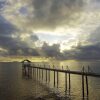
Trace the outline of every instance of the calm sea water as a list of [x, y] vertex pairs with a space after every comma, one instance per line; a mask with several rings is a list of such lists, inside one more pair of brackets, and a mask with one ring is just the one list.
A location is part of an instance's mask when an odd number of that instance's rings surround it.
[[[0, 63], [0, 100], [43, 100], [56, 100], [55, 95], [51, 92], [53, 91], [49, 91], [43, 86], [37, 82], [33, 79], [23, 78], [22, 75], [22, 68], [20, 63]], [[69, 66], [70, 70], [81, 70], [83, 65], [84, 65], [87, 70], [87, 68], [88, 64], [91, 68], [91, 70], [97, 73], [100, 73], [100, 62], [98, 61], [67, 61], [62, 62], [53, 61], [53, 62], [48, 64], [52, 65], [54, 65], [53, 64], [59, 68], [61, 68], [61, 67], [63, 64], [65, 69], [67, 65]], [[82, 100], [81, 81], [81, 77], [77, 75], [71, 75], [71, 100]], [[95, 78], [89, 77], [89, 100], [100, 100], [100, 78]], [[64, 93], [65, 83], [64, 74], [60, 73], [59, 76], [59, 91], [62, 96]], [[51, 90], [53, 89], [53, 74], [51, 71], [51, 79], [50, 86]], [[43, 99], [40, 99], [41, 98]]]

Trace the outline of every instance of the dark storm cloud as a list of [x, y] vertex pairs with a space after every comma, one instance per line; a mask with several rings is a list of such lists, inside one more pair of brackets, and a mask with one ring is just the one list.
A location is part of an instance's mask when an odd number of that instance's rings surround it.
[[25, 56], [38, 56], [39, 55], [36, 49], [32, 48], [30, 48], [30, 46], [24, 41], [22, 41], [18, 38], [14, 38], [10, 37], [0, 36], [0, 47], [8, 51], [6, 54], [6, 55], [10, 55], [8, 56], [13, 55], [18, 55], [22, 56], [20, 55]]
[[11, 38], [12, 33], [13, 35], [16, 30], [17, 32], [17, 29], [9, 22], [2, 16], [0, 16], [0, 46], [2, 47], [6, 47], [6, 48], [10, 46], [14, 46], [16, 44], [14, 44], [15, 42], [16, 41]]
[[39, 38], [34, 34], [35, 35], [31, 35], [30, 38], [33, 42], [35, 42], [39, 40]]
[[8, 21], [2, 16], [0, 16], [0, 37], [1, 35], [6, 36], [10, 34], [14, 34], [12, 33], [18, 30]]
[[83, 20], [82, 12], [84, 12], [84, 10], [85, 0], [7, 0], [8, 2], [8, 4], [2, 12], [5, 16], [8, 19], [12, 19], [12, 23], [21, 29], [26, 30], [36, 31], [37, 30], [44, 30], [45, 32], [45, 29], [50, 31], [51, 30], [55, 30], [57, 28], [65, 26], [70, 27], [74, 27], [80, 24]]
[[0, 3], [0, 10], [8, 3], [4, 0], [1, 0]]
[[40, 56], [36, 49], [30, 48], [24, 48], [20, 47], [22, 48], [10, 48], [9, 50], [9, 54], [7, 55], [14, 55], [27, 56]]
[[8, 52], [5, 54], [10, 56], [11, 55], [20, 55], [27, 56], [25, 55], [30, 56], [34, 56], [32, 55], [37, 56], [39, 55], [36, 49], [30, 48], [27, 44], [27, 43], [20, 41], [21, 40], [17, 38], [15, 39], [14, 39], [10, 37], [2, 37], [4, 36], [0, 37], [0, 47], [7, 50]]
[[14, 49], [20, 48], [24, 48], [28, 47], [25, 42], [20, 41], [17, 37], [15, 40], [15, 38], [4, 36], [0, 36], [0, 46], [7, 49], [8, 50], [12, 48], [16, 48]]
[[81, 44], [76, 47], [72, 47], [74, 48], [70, 50], [66, 50], [62, 52], [60, 52], [60, 44], [54, 44], [50, 46], [49, 44], [45, 43], [44, 43], [41, 49], [41, 51], [43, 55], [42, 55], [38, 52], [37, 51], [37, 56], [53, 57], [55, 57], [57, 59], [64, 60], [69, 59], [84, 60], [99, 60], [100, 58], [100, 43], [88, 45], [85, 46], [81, 45]]
[[76, 47], [75, 46], [72, 50], [68, 51], [64, 51], [63, 54], [63, 59], [71, 59], [84, 60], [96, 60], [100, 59], [100, 43], [96, 43], [98, 44], [94, 44], [85, 46], [80, 45]]
[[[70, 20], [72, 24], [73, 20], [74, 21], [78, 20], [80, 17], [80, 11], [82, 11], [82, 7], [83, 9], [84, 4], [83, 0], [33, 0], [34, 13], [33, 14], [34, 16], [33, 21], [34, 27], [43, 28], [43, 27], [46, 28], [54, 28], [58, 26], [66, 24], [70, 24]], [[76, 14], [77, 12], [77, 16], [74, 16], [74, 14]]]
[[46, 43], [44, 43], [41, 49], [42, 49], [42, 51], [45, 55], [43, 56], [49, 57], [53, 57], [57, 58], [60, 57], [61, 53], [60, 52], [60, 44], [55, 44], [51, 45], [51, 46]]
[[89, 35], [88, 40], [90, 42], [94, 44], [100, 42], [100, 26], [98, 27]]
[[90, 33], [87, 38], [86, 41], [88, 44], [82, 45], [84, 44], [80, 43], [82, 41], [80, 41], [78, 46], [74, 47], [70, 50], [66, 50], [63, 52], [63, 56], [62, 59], [76, 59], [81, 60], [85, 60], [89, 59], [87, 60], [91, 59], [89, 60], [94, 59], [92, 60], [96, 59], [100, 59], [100, 26], [98, 26], [95, 30]]
[[[0, 48], [4, 48], [3, 49], [7, 50], [6, 54], [3, 53], [6, 51], [2, 51], [0, 54], [7, 55], [37, 55], [37, 54], [36, 50], [30, 48], [28, 44], [24, 41], [21, 41], [20, 36], [22, 33], [20, 33], [20, 31], [21, 30], [19, 30], [7, 20], [2, 16], [0, 16]], [[32, 41], [34, 42], [38, 40], [38, 37], [36, 35], [32, 35], [30, 36]], [[16, 31], [17, 32], [19, 32], [17, 35], [19, 35], [17, 37], [13, 38], [12, 35], [15, 36], [16, 36]]]

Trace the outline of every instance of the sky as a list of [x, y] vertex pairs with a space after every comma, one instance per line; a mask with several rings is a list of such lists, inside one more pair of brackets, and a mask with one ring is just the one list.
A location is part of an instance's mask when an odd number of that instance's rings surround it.
[[100, 0], [0, 0], [0, 55], [1, 57], [12, 56], [33, 56], [50, 57], [54, 57], [58, 59], [68, 59], [89, 60], [93, 59], [99, 60], [100, 58]]

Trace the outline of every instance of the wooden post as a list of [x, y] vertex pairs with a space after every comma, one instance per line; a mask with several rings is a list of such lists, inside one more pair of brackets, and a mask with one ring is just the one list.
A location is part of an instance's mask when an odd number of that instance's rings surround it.
[[34, 73], [33, 74], [35, 79], [35, 69], [34, 67], [33, 70]]
[[42, 82], [43, 80], [43, 68], [42, 70]]
[[83, 70], [82, 79], [82, 94], [84, 100], [85, 94], [84, 90], [85, 92], [84, 87], [84, 67], [83, 65], [83, 69], [82, 72]]
[[40, 67], [39, 69], [39, 81], [40, 79]]
[[37, 77], [37, 68], [35, 68], [35, 80]]
[[[67, 82], [67, 73], [65, 73], [65, 94], [66, 94], [68, 89], [66, 88], [68, 88], [67, 85], [68, 85]], [[67, 65], [66, 68], [67, 72], [69, 69]]]
[[26, 75], [27, 70], [26, 72], [26, 66], [24, 64], [24, 73], [25, 77]]
[[[40, 70], [40, 77], [39, 75], [41, 81], [41, 69]], [[41, 65], [39, 66], [41, 67]]]
[[57, 70], [57, 87], [58, 89], [59, 81], [59, 75], [58, 77], [59, 74]]
[[37, 69], [37, 81], [38, 79], [38, 67]]
[[39, 63], [38, 66], [37, 70], [38, 68], [38, 81], [39, 79]]
[[67, 91], [67, 73], [65, 73], [65, 94]]
[[69, 74], [69, 96], [70, 94], [71, 84], [70, 73]]
[[[55, 86], [55, 70], [54, 72], [54, 88]], [[53, 69], [55, 67], [53, 64]]]
[[27, 73], [28, 78], [29, 76], [29, 66], [27, 66], [28, 70]]
[[29, 66], [29, 77], [32, 78], [32, 68], [33, 67]]
[[[47, 73], [44, 73], [44, 81], [46, 81], [46, 76], [45, 78], [46, 74]], [[44, 67], [45, 68], [45, 65], [44, 63]], [[44, 69], [44, 71], [46, 70]]]
[[47, 73], [47, 68], [46, 71], [46, 84], [47, 82], [47, 78], [48, 80], [47, 76], [48, 78]]
[[[48, 70], [48, 80], [50, 84], [50, 70]], [[49, 67], [50, 69], [50, 66]]]
[[87, 99], [89, 94], [88, 85], [88, 76], [86, 74], [86, 87]]
[[32, 75], [34, 78], [34, 68], [32, 68]]
[[35, 75], [35, 68], [33, 68], [34, 70], [34, 80], [36, 76]]
[[55, 86], [55, 70], [54, 72], [54, 88]]

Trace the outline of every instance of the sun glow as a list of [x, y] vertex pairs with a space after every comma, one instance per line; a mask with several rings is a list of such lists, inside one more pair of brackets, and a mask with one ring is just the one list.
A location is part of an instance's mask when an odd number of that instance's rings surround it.
[[70, 50], [73, 46], [77, 46], [77, 45], [79, 41], [79, 37], [81, 33], [81, 30], [77, 28], [72, 28], [60, 27], [58, 28], [57, 28], [53, 31], [48, 30], [50, 31], [46, 31], [40, 30], [36, 31], [37, 36], [39, 36], [39, 39], [46, 42], [51, 45], [59, 43], [57, 44], [60, 44], [60, 47], [61, 51], [66, 50]]

